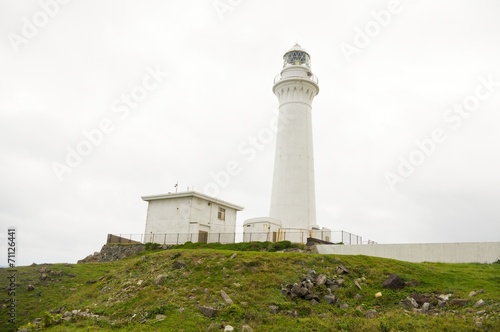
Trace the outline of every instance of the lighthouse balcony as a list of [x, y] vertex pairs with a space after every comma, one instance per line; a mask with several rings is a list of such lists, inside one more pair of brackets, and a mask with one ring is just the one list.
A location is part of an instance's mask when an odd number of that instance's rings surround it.
[[290, 73], [286, 73], [284, 76], [283, 73], [278, 74], [274, 79], [274, 84], [275, 84], [283, 80], [294, 79], [306, 79], [311, 81], [316, 84], [318, 84], [318, 80], [317, 76], [309, 72], [308, 71], [307, 76], [301, 71], [294, 75]]

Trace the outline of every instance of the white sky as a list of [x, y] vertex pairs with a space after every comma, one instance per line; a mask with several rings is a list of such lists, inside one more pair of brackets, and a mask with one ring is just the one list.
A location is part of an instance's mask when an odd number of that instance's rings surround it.
[[[40, 3], [52, 1], [0, 1], [0, 242], [4, 249], [8, 226], [18, 227], [17, 265], [48, 262], [74, 262], [101, 248], [108, 234], [144, 233], [147, 204], [139, 196], [172, 192], [177, 181], [181, 191], [191, 187], [200, 192], [211, 180], [209, 172], [221, 172], [229, 161], [236, 160], [242, 169], [220, 192], [217, 197], [245, 207], [238, 217], [239, 226], [247, 218], [268, 216], [275, 141], [266, 143], [251, 162], [237, 147], [268, 127], [278, 103], [272, 92], [273, 78], [281, 71], [283, 54], [297, 41], [311, 54], [313, 71], [319, 78], [320, 92], [313, 104], [317, 221], [320, 226], [351, 232], [381, 243], [500, 241], [500, 130], [500, 2], [493, 0], [447, 1], [401, 0], [386, 26], [372, 31], [367, 45], [351, 56], [349, 63], [340, 46], [354, 43], [358, 29], [378, 28], [371, 13], [386, 9], [391, 1], [294, 1], [232, 0], [232, 10], [221, 13], [215, 9], [213, 0], [173, 1], [143, 0], [70, 1], [57, 9], [45, 22]], [[56, 161], [64, 165], [68, 147], [75, 149], [85, 138], [83, 132], [94, 130], [104, 118], [113, 129], [88, 155], [59, 181], [51, 165]], [[413, 172], [391, 190], [385, 178], [386, 171], [398, 175], [399, 158], [422, 157], [415, 142], [429, 139], [436, 129], [445, 137]], [[128, 115], [114, 103], [141, 85], [149, 69], [169, 73]], [[477, 88], [482, 99], [473, 111], [463, 111], [464, 118], [447, 110], [467, 100], [473, 104]], [[34, 32], [25, 26], [35, 17], [40, 27]], [[480, 77], [492, 81], [491, 91], [481, 86]]]

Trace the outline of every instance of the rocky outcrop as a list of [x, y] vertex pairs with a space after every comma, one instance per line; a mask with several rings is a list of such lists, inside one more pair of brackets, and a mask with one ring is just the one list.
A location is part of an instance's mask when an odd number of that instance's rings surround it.
[[139, 254], [145, 250], [145, 246], [142, 244], [120, 245], [107, 244], [103, 246], [100, 252], [96, 252], [77, 262], [78, 263], [101, 262], [107, 262], [119, 260], [132, 256]]

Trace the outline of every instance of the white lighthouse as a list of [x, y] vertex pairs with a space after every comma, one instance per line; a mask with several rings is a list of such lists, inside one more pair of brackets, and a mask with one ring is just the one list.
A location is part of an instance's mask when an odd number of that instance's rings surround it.
[[270, 217], [281, 221], [282, 228], [295, 229], [310, 229], [316, 226], [314, 167], [311, 112], [313, 98], [319, 93], [318, 80], [311, 72], [310, 55], [297, 44], [284, 54], [284, 64], [280, 74], [275, 78], [273, 90], [279, 101], [279, 114], [281, 126], [277, 134], [272, 192], [270, 212]]
[[308, 236], [330, 241], [330, 232], [327, 228], [320, 230], [316, 223], [314, 168], [312, 124], [312, 101], [319, 91], [318, 80], [311, 70], [310, 56], [300, 45], [296, 44], [283, 55], [283, 67], [280, 73], [274, 80], [273, 91], [278, 98], [279, 104], [279, 124], [276, 141], [275, 161], [270, 209], [270, 217], [247, 219], [244, 224], [245, 240], [267, 241], [288, 240], [295, 242], [305, 242]]

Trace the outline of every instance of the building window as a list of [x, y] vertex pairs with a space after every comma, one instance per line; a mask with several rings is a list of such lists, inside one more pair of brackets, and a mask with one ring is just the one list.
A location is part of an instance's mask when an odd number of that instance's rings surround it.
[[218, 219], [224, 221], [225, 219], [225, 209], [221, 207], [219, 207], [218, 210]]

